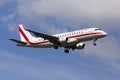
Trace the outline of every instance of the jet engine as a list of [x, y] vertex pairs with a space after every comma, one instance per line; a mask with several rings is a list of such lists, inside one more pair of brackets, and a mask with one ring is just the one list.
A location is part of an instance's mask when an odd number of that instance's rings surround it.
[[80, 43], [76, 44], [75, 50], [76, 49], [84, 49], [85, 45], [84, 43]]

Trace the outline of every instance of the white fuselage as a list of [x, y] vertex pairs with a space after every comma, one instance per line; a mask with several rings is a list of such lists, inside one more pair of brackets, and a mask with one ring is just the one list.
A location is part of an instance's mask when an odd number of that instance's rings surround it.
[[[54, 35], [52, 36], [58, 37], [61, 44], [61, 47], [64, 47], [76, 45], [78, 43], [80, 43], [84, 41], [90, 41], [88, 40], [98, 39], [106, 36], [107, 34], [107, 33], [97, 28], [90, 28], [88, 29], [78, 30], [70, 32], [59, 34]], [[31, 41], [30, 44], [25, 45], [21, 45], [26, 47], [41, 48], [47, 48], [52, 47], [55, 45], [48, 40], [44, 40], [43, 38], [35, 38], [32, 40], [28, 40]], [[66, 40], [67, 38], [67, 42]]]
[[[69, 53], [69, 49], [75, 50], [76, 49], [84, 49], [85, 45], [83, 42], [93, 40], [93, 45], [96, 45], [96, 43], [95, 43], [97, 39], [102, 38], [108, 35], [107, 34], [107, 33], [98, 28], [91, 28], [79, 30], [74, 31], [70, 32], [68, 32], [60, 34], [52, 35], [46, 34], [39, 32], [28, 29], [26, 29], [24, 25], [20, 24], [18, 27], [20, 35], [20, 39], [22, 40], [12, 39], [8, 39], [10, 40], [17, 43], [17, 46], [25, 47], [40, 48], [49, 48], [53, 47], [54, 49], [58, 49], [59, 47], [63, 47], [65, 49], [65, 53]], [[32, 33], [36, 36], [33, 36], [29, 33]]]

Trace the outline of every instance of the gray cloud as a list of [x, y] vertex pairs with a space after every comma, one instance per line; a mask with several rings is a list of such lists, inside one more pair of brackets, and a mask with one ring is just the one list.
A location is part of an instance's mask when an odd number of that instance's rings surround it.
[[90, 45], [93, 43], [91, 42], [92, 43], [88, 43], [88, 45], [87, 45], [85, 50], [83, 51], [87, 54], [85, 55], [93, 55], [97, 57], [99, 57], [105, 60], [106, 61], [107, 60], [111, 62], [112, 61], [119, 61], [120, 59], [120, 53], [119, 55], [120, 49], [119, 50], [120, 46], [115, 37], [109, 36], [107, 38], [103, 39], [97, 41], [97, 46]]
[[9, 28], [7, 29], [10, 31], [15, 31], [15, 25], [16, 27], [14, 20], [16, 13], [11, 13], [6, 16], [2, 15], [1, 17], [0, 15], [1, 19], [0, 18], [1, 22], [2, 20], [3, 26], [0, 26], [3, 27], [4, 26]]
[[91, 19], [96, 18], [101, 18], [106, 17], [110, 18], [109, 17], [117, 18], [119, 17], [120, 19], [120, 17], [119, 13], [120, 15], [119, 7], [120, 9], [119, 0], [110, 0], [112, 1], [106, 0], [90, 0], [92, 1], [86, 0], [63, 0], [65, 1], [57, 0], [49, 0], [51, 1], [47, 0], [31, 0], [31, 6], [27, 7], [25, 7], [29, 5], [28, 2], [30, 0], [25, 0], [27, 1], [21, 1], [21, 3], [18, 7], [20, 14], [23, 14], [27, 16], [28, 15], [32, 15], [33, 13], [39, 15], [37, 14], [41, 15], [45, 15], [56, 16], [60, 18], [61, 17], [65, 18], [69, 18], [70, 17], [71, 19], [84, 17], [93, 18]]
[[[38, 25], [42, 24], [49, 25], [45, 27], [49, 28], [50, 27], [48, 21], [44, 22], [42, 22], [44, 18], [45, 20], [47, 16], [51, 16], [51, 17], [55, 18], [55, 19], [58, 24], [62, 24], [62, 25], [58, 27], [60, 27], [64, 28], [66, 30], [67, 28], [80, 29], [82, 25], [85, 27], [90, 27], [95, 26], [101, 28], [106, 29], [110, 31], [112, 30], [116, 30], [120, 29], [120, 27], [117, 25], [120, 25], [119, 21], [120, 19], [120, 10], [119, 0], [85, 0], [51, 0], [27, 0], [23, 1], [19, 1], [19, 3], [17, 7], [17, 10], [19, 15], [24, 17], [27, 20], [31, 22], [36, 22], [34, 23]], [[52, 29], [57, 30], [55, 27], [52, 27]], [[29, 6], [29, 2], [33, 3]], [[61, 29], [60, 31], [62, 32]], [[42, 28], [41, 26], [40, 28]]]
[[[120, 8], [119, 4], [119, 0], [110, 0], [112, 1], [107, 0], [103, 1], [105, 0], [90, 0], [92, 1], [86, 0], [66, 0], [62, 1], [58, 0], [50, 0], [52, 1], [46, 0], [37, 0], [33, 1], [31, 0], [32, 3], [31, 6], [27, 7], [25, 7], [29, 5], [28, 2], [30, 0], [25, 0], [27, 1], [22, 1], [20, 5], [18, 7], [19, 11], [21, 14], [30, 15], [34, 13], [36, 14], [43, 15], [50, 15], [60, 17], [58, 16], [62, 17], [66, 17], [64, 18], [70, 17], [75, 18], [79, 18], [83, 16], [86, 17], [94, 18], [109, 17], [114, 17], [112, 18], [118, 17], [116, 18], [120, 17], [119, 12], [120, 14], [119, 8]], [[30, 12], [32, 13], [29, 13]]]
[[119, 43], [115, 37], [111, 36], [108, 37], [104, 39], [98, 40], [97, 42], [97, 46], [93, 46], [91, 41], [91, 44], [90, 42], [86, 44], [88, 45], [86, 47], [83, 51], [82, 50], [83, 54], [80, 53], [80, 51], [76, 51], [79, 53], [80, 56], [86, 57], [85, 58], [90, 56], [93, 57], [91, 56], [98, 58], [99, 59], [105, 64], [112, 67], [114, 69], [118, 71], [120, 71], [120, 62], [119, 64], [120, 58], [120, 52], [119, 54], [120, 50], [120, 46]]

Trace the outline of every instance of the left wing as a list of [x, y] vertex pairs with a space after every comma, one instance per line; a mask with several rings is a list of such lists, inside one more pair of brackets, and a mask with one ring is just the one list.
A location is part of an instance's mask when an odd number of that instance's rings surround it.
[[28, 29], [25, 29], [28, 31], [32, 33], [37, 36], [41, 37], [48, 40], [54, 44], [58, 46], [60, 46], [60, 43], [58, 37], [53, 36], [45, 34], [38, 32]]

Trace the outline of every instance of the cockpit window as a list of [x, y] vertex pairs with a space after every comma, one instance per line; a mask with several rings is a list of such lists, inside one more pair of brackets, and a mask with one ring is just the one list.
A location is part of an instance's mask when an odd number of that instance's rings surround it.
[[100, 30], [102, 29], [97, 29], [99, 28], [95, 29], [95, 31]]

